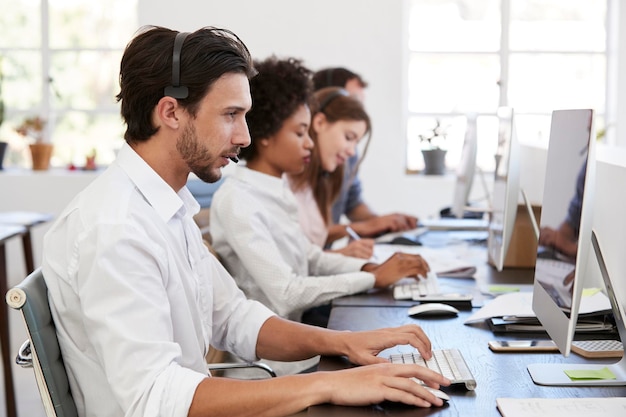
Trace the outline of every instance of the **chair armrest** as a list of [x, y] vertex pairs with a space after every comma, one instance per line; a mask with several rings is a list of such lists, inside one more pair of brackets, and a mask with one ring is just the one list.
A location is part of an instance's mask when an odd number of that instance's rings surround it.
[[256, 368], [264, 371], [271, 377], [275, 377], [277, 376], [271, 367], [263, 363], [259, 362], [235, 362], [231, 363], [217, 363], [207, 364], [208, 371], [215, 370], [243, 369], [250, 368]]

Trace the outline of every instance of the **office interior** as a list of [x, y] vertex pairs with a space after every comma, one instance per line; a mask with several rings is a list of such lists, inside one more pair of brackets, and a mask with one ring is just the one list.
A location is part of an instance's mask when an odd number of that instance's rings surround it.
[[[455, 179], [453, 171], [443, 176], [407, 175], [405, 159], [406, 147], [407, 87], [406, 1], [358, 0], [319, 0], [312, 2], [285, 0], [232, 0], [224, 2], [189, 0], [179, 0], [173, 3], [160, 0], [138, 0], [138, 26], [149, 24], [160, 25], [183, 31], [191, 31], [206, 25], [228, 28], [237, 34], [248, 46], [253, 57], [261, 59], [271, 55], [300, 57], [312, 69], [343, 65], [360, 73], [368, 83], [365, 105], [372, 119], [374, 135], [360, 173], [364, 188], [364, 197], [374, 210], [383, 213], [402, 211], [424, 217], [436, 216], [439, 210], [451, 203]], [[76, 193], [97, 176], [98, 172], [63, 172], [53, 170], [45, 173], [22, 172], [0, 173], [0, 190], [12, 197], [0, 199], [0, 211], [29, 210], [58, 214]], [[613, 57], [616, 90], [610, 93], [614, 117], [610, 143], [598, 145], [598, 157], [611, 159], [616, 155], [626, 155], [626, 42], [616, 42], [610, 53]], [[543, 190], [543, 177], [547, 143], [537, 143], [536, 138], [521, 138], [521, 184], [534, 204], [540, 204]], [[14, 375], [19, 373], [18, 405], [22, 415], [43, 416], [31, 371], [15, 368]], [[9, 288], [24, 278], [23, 255], [19, 242], [8, 242], [7, 249]], [[617, 21], [615, 39], [626, 40], [626, 7], [616, 1], [608, 1], [611, 5], [611, 18]], [[16, 349], [26, 336], [17, 314], [11, 314], [12, 348]], [[35, 260], [38, 265], [41, 257], [41, 242], [48, 225], [41, 225], [33, 231]], [[475, 179], [471, 196], [478, 198], [484, 194], [481, 179]], [[488, 175], [487, 190], [491, 186]], [[0, 406], [0, 417], [5, 410]]]

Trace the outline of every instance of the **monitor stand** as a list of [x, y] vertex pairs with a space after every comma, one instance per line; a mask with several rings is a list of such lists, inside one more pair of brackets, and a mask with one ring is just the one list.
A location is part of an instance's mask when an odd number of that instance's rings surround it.
[[[529, 365], [528, 370], [534, 382], [539, 385], [566, 386], [622, 386], [626, 385], [626, 355], [623, 355], [619, 362], [611, 364], [569, 364], [565, 363], [557, 364], [538, 363]], [[626, 318], [621, 306], [625, 300], [618, 300], [607, 269], [598, 241], [595, 230], [592, 230], [591, 240], [606, 289], [608, 297], [611, 303], [613, 313], [615, 318], [616, 326], [622, 342], [626, 342], [626, 326], [625, 322]], [[573, 370], [586, 371], [596, 371], [601, 370], [606, 367], [615, 375], [615, 379], [583, 379], [573, 380], [564, 372]]]

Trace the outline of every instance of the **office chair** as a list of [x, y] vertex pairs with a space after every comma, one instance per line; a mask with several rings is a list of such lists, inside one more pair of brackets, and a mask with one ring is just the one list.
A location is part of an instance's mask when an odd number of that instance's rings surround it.
[[48, 303], [47, 288], [40, 267], [19, 284], [7, 292], [6, 301], [10, 307], [21, 311], [27, 330], [29, 338], [20, 349], [16, 362], [23, 367], [33, 367], [37, 384], [47, 417], [78, 417], [77, 410], [70, 390], [68, 378], [61, 354], [54, 324]]
[[[19, 284], [7, 292], [6, 299], [8, 306], [21, 311], [27, 330], [29, 339], [22, 344], [15, 362], [22, 367], [33, 367], [37, 384], [47, 417], [77, 417], [77, 410], [72, 397], [66, 372], [48, 302], [47, 289], [41, 269], [38, 268]], [[262, 370], [272, 377], [277, 376], [268, 365], [257, 362], [251, 363], [215, 363], [207, 365], [207, 369], [213, 371], [247, 368], [254, 368]]]

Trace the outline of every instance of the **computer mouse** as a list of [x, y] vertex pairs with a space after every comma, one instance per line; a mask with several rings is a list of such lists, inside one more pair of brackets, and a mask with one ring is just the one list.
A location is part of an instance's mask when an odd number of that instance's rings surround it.
[[419, 379], [415, 378], [411, 378], [413, 381], [421, 385], [428, 391], [434, 395], [438, 398], [442, 399], [444, 401], [450, 401], [450, 397], [444, 392], [440, 390], [424, 385]]
[[391, 244], [402, 245], [413, 246], [418, 245], [422, 245], [422, 244], [419, 239], [404, 235], [400, 236], [398, 236], [392, 239], [389, 243]]
[[459, 312], [459, 310], [452, 306], [447, 304], [441, 303], [423, 303], [413, 306], [408, 309], [408, 315], [412, 317], [419, 316], [456, 316]]

